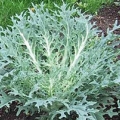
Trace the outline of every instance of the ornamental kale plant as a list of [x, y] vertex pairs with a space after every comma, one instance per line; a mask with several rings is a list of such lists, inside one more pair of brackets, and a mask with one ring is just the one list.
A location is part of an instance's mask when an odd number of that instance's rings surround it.
[[[55, 6], [59, 9], [56, 11], [49, 11], [48, 9], [44, 9], [44, 4], [38, 5], [33, 5], [35, 10], [33, 12], [31, 9], [12, 18], [13, 26], [9, 26], [7, 29], [0, 28], [0, 108], [5, 106], [9, 107], [11, 102], [16, 101], [17, 103], [17, 114], [18, 116], [22, 110], [27, 114], [33, 114], [36, 112], [40, 113], [40, 118], [36, 119], [43, 120], [56, 120], [60, 119], [62, 120], [66, 118], [70, 120], [73, 120], [72, 116], [77, 120], [104, 120], [103, 116], [105, 113], [103, 108], [98, 107], [102, 101], [103, 106], [110, 104], [113, 100], [111, 96], [115, 95], [118, 96], [120, 95], [114, 90], [116, 85], [118, 89], [120, 81], [119, 79], [120, 73], [120, 62], [114, 60], [119, 53], [114, 48], [114, 44], [119, 42], [114, 40], [120, 36], [113, 34], [113, 30], [120, 28], [115, 22], [113, 29], [108, 31], [107, 36], [103, 36], [99, 37], [97, 28], [93, 27], [95, 25], [90, 23], [92, 16], [86, 15], [82, 13], [77, 9], [63, 3], [62, 7]], [[110, 99], [109, 103], [107, 103], [107, 99]], [[110, 45], [106, 44], [111, 41]], [[109, 111], [106, 112], [109, 114]]]

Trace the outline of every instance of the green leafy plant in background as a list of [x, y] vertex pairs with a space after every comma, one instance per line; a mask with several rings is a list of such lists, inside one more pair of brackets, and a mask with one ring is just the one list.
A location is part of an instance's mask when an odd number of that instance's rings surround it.
[[18, 14], [29, 7], [30, 7], [31, 3], [33, 0], [29, 0], [29, 3], [28, 0], [23, 0], [25, 1], [21, 0], [0, 0], [0, 7], [1, 5], [0, 10], [0, 26], [1, 24], [4, 28], [5, 27], [9, 24], [13, 24], [12, 23], [10, 19], [10, 17], [16, 14], [17, 13]]
[[[12, 21], [11, 21], [10, 17], [16, 14], [20, 14], [20, 12], [24, 11], [22, 10], [26, 11], [28, 7], [31, 7], [31, 2], [35, 4], [41, 4], [41, 3], [43, 0], [28, 0], [30, 1], [26, 0], [1, 0], [0, 3], [0, 25], [4, 27], [4, 28], [8, 25], [12, 25]], [[93, 0], [81, 0], [83, 1], [75, 0], [67, 0], [64, 2], [71, 4], [71, 5], [75, 4], [80, 7], [83, 11], [86, 11], [90, 13], [94, 13], [97, 12], [97, 11], [104, 3], [107, 4], [113, 3], [113, 0], [106, 0], [108, 1], [102, 0], [97, 0], [99, 1]], [[54, 3], [60, 6], [62, 5], [62, 1], [64, 0], [57, 1], [59, 0], [44, 0], [44, 2], [46, 8], [54, 10], [57, 8], [54, 7]]]
[[[47, 7], [49, 9], [54, 9], [52, 10], [56, 9], [54, 5], [54, 3], [58, 5], [59, 6], [61, 6], [63, 2], [64, 1], [67, 3], [71, 4], [71, 5], [75, 4], [76, 0], [59, 0], [60, 1], [56, 0], [44, 0], [45, 7]], [[40, 0], [39, 3], [43, 2], [43, 0]]]
[[[0, 0], [0, 7], [1, 5], [0, 10], [0, 25], [4, 27], [4, 28], [8, 25], [12, 25], [12, 21], [11, 21], [10, 17], [16, 14], [20, 14], [23, 10], [26, 11], [28, 7], [32, 7], [31, 2], [35, 4], [41, 4], [41, 3], [43, 0]], [[62, 0], [58, 1], [54, 0], [50, 1], [52, 0], [44, 0], [45, 5], [46, 7], [50, 9], [54, 9], [55, 7], [54, 8], [54, 3], [58, 4], [60, 6], [62, 4]], [[74, 4], [76, 0], [68, 0], [65, 2], [72, 4]]]
[[[115, 22], [113, 29], [108, 31], [107, 36], [98, 37], [98, 32], [97, 28], [92, 27], [95, 25], [89, 22], [92, 17], [93, 16], [85, 15], [76, 8], [70, 6], [63, 3], [62, 7], [55, 6], [58, 10], [51, 13], [48, 9], [44, 9], [44, 4], [39, 5], [33, 5], [34, 11], [30, 9], [26, 12], [22, 12], [21, 14], [16, 16], [12, 18], [13, 25], [5, 29], [2, 26], [0, 29], [0, 108], [5, 106], [9, 107], [14, 100], [18, 102], [17, 108], [18, 108], [17, 114], [18, 116], [22, 110], [27, 114], [34, 114], [36, 111], [40, 113], [40, 118], [36, 119], [43, 120], [56, 120], [60, 119], [62, 120], [66, 118], [70, 120], [73, 120], [72, 116], [77, 120], [104, 120], [103, 115], [107, 113], [111, 115], [117, 114], [107, 110], [106, 113], [102, 107], [101, 110], [99, 105], [101, 102], [104, 107], [108, 104], [113, 104], [113, 99], [114, 98], [110, 97], [115, 95], [119, 100], [119, 92], [117, 92], [120, 83], [119, 79], [120, 73], [120, 63], [118, 60], [116, 63], [112, 60], [120, 53], [115, 51], [113, 45], [107, 45], [108, 41], [113, 41], [120, 36], [113, 34], [113, 30], [120, 28]], [[73, 17], [76, 13], [77, 17]], [[109, 103], [107, 103], [107, 99], [109, 99]]]
[[98, 12], [99, 9], [105, 4], [105, 5], [109, 5], [115, 1], [111, 0], [78, 0], [78, 3], [77, 3], [80, 8], [84, 11], [88, 12], [89, 13], [96, 14], [94, 13]]

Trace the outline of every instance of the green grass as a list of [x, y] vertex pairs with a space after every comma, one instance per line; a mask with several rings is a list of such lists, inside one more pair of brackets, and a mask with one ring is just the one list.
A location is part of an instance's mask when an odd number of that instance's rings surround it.
[[27, 6], [28, 8], [33, 0], [29, 0], [29, 3], [28, 0], [23, 0], [25, 1], [21, 0], [1, 0], [0, 3], [0, 7], [1, 5], [0, 10], [0, 25], [4, 27], [5, 27], [9, 24], [12, 24], [10, 18], [12, 16], [16, 14], [17, 13], [18, 14], [22, 11], [26, 9], [27, 9]]
[[[0, 7], [1, 5], [0, 10], [0, 26], [6, 27], [7, 25], [11, 25], [12, 23], [10, 17], [16, 14], [20, 14], [22, 11], [27, 10], [27, 8], [32, 6], [31, 3], [31, 2], [35, 4], [41, 4], [39, 3], [43, 2], [43, 0], [0, 0]], [[51, 0], [44, 0], [44, 2], [46, 5], [46, 7], [54, 9], [53, 8], [53, 3], [55, 3], [59, 5], [61, 5], [62, 1], [62, 0], [60, 1], [56, 0], [52, 0], [52, 3]], [[66, 0], [67, 3], [72, 3], [76, 2], [76, 0]]]

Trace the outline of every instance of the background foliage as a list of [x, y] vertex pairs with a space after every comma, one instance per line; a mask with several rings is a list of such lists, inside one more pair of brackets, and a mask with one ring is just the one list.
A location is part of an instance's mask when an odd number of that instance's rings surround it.
[[[31, 2], [35, 4], [39, 4], [44, 1], [43, 0], [0, 0], [0, 25], [2, 25], [4, 27], [8, 26], [6, 25], [11, 25], [12, 23], [10, 17], [16, 14], [20, 14], [20, 12], [24, 11], [22, 10], [26, 11], [28, 7], [31, 7]], [[74, 4], [84, 11], [86, 11], [93, 14], [97, 12], [102, 6], [104, 4], [108, 4], [113, 3], [113, 0], [96, 0], [98, 1], [94, 0], [65, 0], [65, 2], [73, 5]], [[55, 3], [60, 6], [61, 4], [62, 6], [62, 0], [44, 0], [45, 5], [47, 9], [48, 8], [51, 9], [55, 9], [54, 4]]]
[[79, 1], [78, 5], [82, 10], [87, 12], [88, 13], [96, 14], [94, 13], [98, 14], [96, 13], [100, 10], [99, 9], [103, 7], [103, 5], [108, 5], [113, 4], [114, 0], [80, 0], [80, 3]]
[[[0, 0], [0, 7], [1, 5], [0, 10], [0, 26], [1, 24], [4, 28], [5, 27], [10, 24], [11, 25], [12, 23], [10, 17], [16, 14], [20, 14], [20, 12], [24, 11], [22, 10], [26, 11], [28, 7], [30, 7], [33, 5], [30, 3], [39, 4], [42, 2], [43, 2], [43, 0]], [[45, 5], [46, 7], [52, 9], [50, 8], [54, 9], [54, 5], [53, 4], [55, 3], [59, 5], [63, 2], [62, 1], [54, 0], [50, 1], [52, 0], [44, 0], [44, 2], [46, 5]], [[74, 0], [67, 0], [66, 2], [70, 3], [74, 3], [76, 1]]]

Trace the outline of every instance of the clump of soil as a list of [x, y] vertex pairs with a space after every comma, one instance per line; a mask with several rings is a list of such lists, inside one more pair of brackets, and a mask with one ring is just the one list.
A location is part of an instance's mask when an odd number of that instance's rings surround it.
[[16, 105], [17, 107], [18, 103], [19, 102], [15, 101], [11, 103], [9, 108], [5, 107], [4, 106], [1, 110], [0, 108], [0, 120], [35, 120], [36, 117], [41, 115], [37, 114], [39, 113], [35, 113], [32, 115], [28, 114], [26, 115], [23, 110], [18, 116], [16, 116], [17, 110]]
[[[111, 28], [110, 29], [114, 26], [112, 25], [116, 22], [115, 21], [119, 22], [116, 24], [120, 25], [120, 6], [116, 6], [114, 3], [113, 5], [104, 7], [103, 8], [99, 10], [98, 15], [94, 16], [92, 20], [92, 22], [96, 22], [96, 26], [101, 30], [102, 30], [102, 31], [106, 36], [107, 32], [106, 33], [107, 29], [107, 28]], [[120, 34], [120, 29], [117, 30], [113, 32], [116, 34]]]
[[[99, 10], [98, 15], [94, 16], [91, 22], [96, 22], [96, 26], [104, 33], [105, 36], [107, 33], [107, 28], [111, 28], [110, 29], [112, 28], [115, 21], [117, 20], [119, 22], [117, 23], [119, 26], [120, 22], [120, 6], [112, 5], [110, 6], [106, 6]], [[17, 109], [16, 108], [16, 104], [18, 103], [14, 102], [10, 105], [10, 106], [9, 110], [8, 108], [4, 107], [1, 109], [0, 110], [0, 120], [35, 120], [35, 117], [38, 116], [38, 113], [36, 113], [33, 115], [32, 116], [24, 114], [24, 112], [23, 112], [18, 116], [16, 116]], [[107, 115], [104, 116], [105, 120], [120, 120], [120, 116], [119, 114], [115, 116], [114, 116], [111, 118]], [[115, 100], [114, 103], [116, 111], [117, 113], [119, 110], [117, 104], [117, 100]], [[116, 34], [119, 34], [120, 36], [120, 29], [117, 30], [113, 32]], [[120, 48], [120, 45], [118, 45], [117, 48]], [[120, 56], [118, 56], [119, 57], [120, 59]]]

